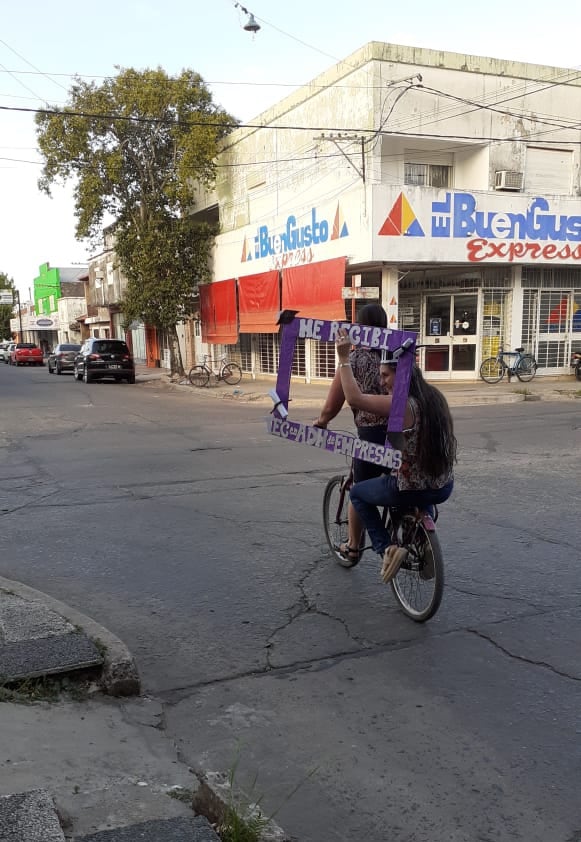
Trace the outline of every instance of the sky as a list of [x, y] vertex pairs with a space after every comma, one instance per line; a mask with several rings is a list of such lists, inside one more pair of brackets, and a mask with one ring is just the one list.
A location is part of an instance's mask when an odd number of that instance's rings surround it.
[[[237, 5], [233, 0], [105, 0], [80, 10], [78, 0], [22, 0], [2, 16], [0, 44], [0, 270], [12, 278], [26, 301], [41, 263], [64, 267], [85, 264], [92, 251], [76, 239], [72, 185], [54, 188], [51, 199], [37, 189], [42, 162], [36, 147], [34, 113], [18, 110], [65, 104], [74, 74], [93, 79], [115, 75], [117, 67], [161, 67], [171, 75], [189, 67], [201, 75], [212, 90], [215, 101], [240, 120], [249, 120], [368, 42], [379, 41], [509, 59], [559, 67], [581, 68], [581, 2], [557, 0], [550, 4], [542, 0], [494, 0], [467, 6], [464, 0], [419, 0], [391, 3], [380, 0], [360, 0], [350, 3], [338, 0], [295, 0], [291, 3], [255, 0]], [[242, 29], [247, 19], [240, 6], [252, 12], [262, 29], [254, 36]]]

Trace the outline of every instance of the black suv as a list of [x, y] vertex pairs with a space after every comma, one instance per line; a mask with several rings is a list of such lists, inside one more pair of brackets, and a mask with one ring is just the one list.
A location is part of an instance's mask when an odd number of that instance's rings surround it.
[[135, 369], [134, 362], [127, 345], [123, 340], [113, 339], [102, 339], [93, 337], [84, 342], [74, 361], [74, 376], [76, 380], [82, 380], [86, 383], [103, 378], [112, 378], [118, 381], [125, 380], [129, 383], [135, 383]]

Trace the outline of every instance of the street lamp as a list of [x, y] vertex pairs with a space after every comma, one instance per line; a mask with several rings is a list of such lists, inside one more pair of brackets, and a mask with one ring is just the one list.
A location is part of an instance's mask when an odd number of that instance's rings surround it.
[[248, 19], [246, 23], [243, 28], [245, 31], [250, 32], [254, 35], [261, 29], [261, 27], [256, 20], [253, 14], [249, 10], [239, 3], [235, 1], [234, 6], [235, 8], [239, 8], [242, 12], [248, 16]]

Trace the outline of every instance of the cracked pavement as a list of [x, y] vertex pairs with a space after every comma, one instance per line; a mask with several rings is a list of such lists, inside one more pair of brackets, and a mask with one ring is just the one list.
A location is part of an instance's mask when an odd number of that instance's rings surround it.
[[[0, 559], [0, 573], [52, 594], [102, 623], [127, 643], [137, 660], [146, 691], [164, 705], [159, 730], [175, 744], [185, 765], [227, 771], [238, 757], [239, 783], [256, 790], [279, 824], [303, 842], [363, 839], [401, 841], [571, 842], [579, 837], [581, 817], [578, 783], [581, 772], [581, 589], [578, 508], [581, 453], [578, 404], [538, 402], [453, 409], [461, 448], [455, 495], [442, 508], [438, 527], [446, 565], [446, 588], [440, 612], [424, 627], [403, 617], [379, 577], [379, 564], [369, 552], [353, 571], [338, 567], [326, 553], [320, 516], [325, 480], [345, 467], [333, 456], [266, 436], [262, 407], [221, 402], [151, 384], [137, 388], [48, 379], [36, 370], [8, 370], [2, 384], [11, 402], [0, 426], [1, 513], [4, 545]], [[298, 420], [310, 420], [313, 411], [292, 407]], [[350, 424], [345, 412], [336, 428]]]

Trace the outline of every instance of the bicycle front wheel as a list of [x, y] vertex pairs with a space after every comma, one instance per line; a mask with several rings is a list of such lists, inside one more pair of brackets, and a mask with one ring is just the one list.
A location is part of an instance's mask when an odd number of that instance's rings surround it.
[[[408, 549], [408, 556], [391, 582], [392, 591], [403, 612], [415, 622], [425, 622], [434, 616], [441, 603], [444, 586], [444, 568], [442, 552], [437, 534], [433, 531], [427, 531], [421, 522], [416, 525], [415, 516], [405, 516], [397, 530], [398, 542]], [[407, 536], [413, 536], [408, 542]]]
[[323, 522], [326, 540], [329, 548], [336, 561], [344, 566], [345, 562], [339, 551], [340, 544], [348, 544], [348, 518], [349, 492], [343, 488], [345, 478], [338, 475], [329, 480], [325, 489], [323, 500]]
[[241, 381], [242, 377], [242, 372], [241, 367], [234, 363], [229, 363], [224, 366], [222, 372], [222, 379], [229, 385], [236, 385]]
[[199, 365], [193, 367], [189, 372], [188, 376], [191, 384], [196, 387], [205, 387], [209, 381], [209, 373], [204, 366]]
[[504, 368], [501, 362], [495, 357], [490, 357], [483, 361], [480, 367], [480, 376], [486, 383], [493, 384], [498, 382], [502, 379], [504, 372]]
[[524, 355], [519, 361], [516, 367], [515, 373], [516, 373], [518, 379], [522, 382], [528, 382], [532, 380], [536, 374], [537, 366], [536, 360], [530, 355]]

